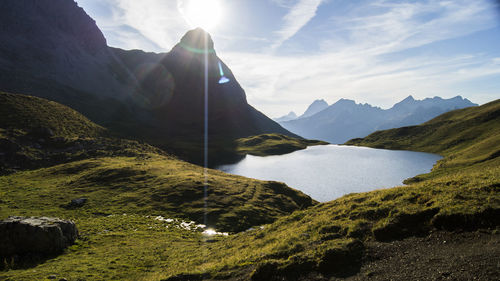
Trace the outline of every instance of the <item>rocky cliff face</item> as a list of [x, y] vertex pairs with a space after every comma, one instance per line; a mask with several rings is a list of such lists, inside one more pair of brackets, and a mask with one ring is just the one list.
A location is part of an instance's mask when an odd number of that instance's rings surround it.
[[[72, 0], [5, 0], [0, 2], [0, 90], [39, 96], [65, 104], [81, 112], [97, 123], [111, 128], [123, 135], [146, 139], [154, 139], [155, 144], [160, 145], [175, 138], [189, 138], [199, 142], [204, 132], [205, 108], [205, 59], [207, 60], [208, 80], [208, 116], [209, 134], [215, 139], [227, 139], [265, 133], [292, 134], [248, 104], [245, 93], [228, 67], [218, 58], [210, 35], [200, 29], [188, 32], [170, 52], [162, 54], [148, 53], [137, 50], [129, 51], [107, 47], [105, 38], [92, 19]], [[219, 84], [222, 74], [227, 81]]]
[[[41, 83], [46, 88], [51, 88], [51, 83], [94, 94], [98, 96], [123, 100], [126, 96], [128, 86], [117, 78], [127, 75], [119, 70], [119, 62], [114, 59], [106, 44], [105, 38], [92, 19], [79, 7], [71, 0], [5, 0], [0, 3], [0, 70], [2, 74], [1, 82], [3, 90], [18, 90], [26, 93], [42, 95], [49, 98], [54, 98], [54, 94], [46, 93], [40, 94]], [[27, 85], [32, 82], [33, 86]]]
[[[129, 72], [134, 74], [136, 80], [140, 86], [143, 105], [154, 114], [156, 120], [162, 120], [160, 125], [164, 133], [170, 136], [195, 137], [204, 134], [205, 104], [205, 87], [208, 108], [207, 112], [209, 135], [216, 137], [224, 136], [234, 138], [271, 132], [292, 135], [288, 131], [255, 109], [247, 103], [246, 94], [229, 68], [217, 55], [210, 35], [201, 29], [195, 29], [186, 33], [180, 41], [169, 53], [156, 55], [144, 53], [114, 49], [115, 55], [124, 61]], [[226, 79], [221, 83], [222, 76]]]

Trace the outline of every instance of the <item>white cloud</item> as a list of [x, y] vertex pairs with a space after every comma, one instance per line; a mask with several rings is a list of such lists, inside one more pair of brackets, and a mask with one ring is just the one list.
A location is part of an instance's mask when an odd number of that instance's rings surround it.
[[[333, 38], [324, 40], [321, 44], [323, 50], [331, 50], [348, 49], [353, 52], [369, 53], [375, 55], [399, 51], [424, 45], [434, 42], [463, 36], [481, 30], [493, 27], [497, 25], [492, 6], [488, 1], [470, 1], [466, 0], [446, 1], [434, 1], [398, 2], [383, 0], [369, 2], [365, 5], [361, 5], [341, 17], [337, 16], [331, 20], [336, 29], [332, 30]], [[342, 37], [334, 35], [338, 33], [348, 34]]]
[[[303, 112], [313, 100], [324, 98], [330, 104], [341, 98], [349, 98], [363, 103], [367, 102], [371, 104], [387, 108], [410, 94], [417, 98], [423, 98], [436, 95], [447, 97], [452, 97], [464, 93], [458, 90], [456, 84], [467, 82], [477, 78], [492, 75], [500, 76], [500, 68], [487, 57], [480, 54], [473, 55], [442, 57], [420, 56], [394, 62], [381, 62], [375, 57], [354, 57], [341, 53], [300, 57], [280, 57], [264, 54], [256, 54], [228, 53], [223, 58], [228, 62], [239, 81], [245, 88], [249, 102], [267, 114], [274, 117], [286, 114], [292, 110], [298, 113]], [[477, 103], [482, 101], [471, 99]]]
[[177, 0], [160, 1], [154, 0], [144, 0], [140, 1], [134, 0], [115, 0], [119, 8], [124, 11], [122, 20], [141, 32], [147, 38], [164, 48], [172, 47], [182, 36], [189, 28], [187, 23], [180, 14], [177, 8]]
[[[227, 62], [231, 67], [247, 92], [249, 102], [271, 116], [279, 116], [287, 113], [291, 110], [300, 113], [315, 99], [324, 98], [331, 103], [343, 97], [384, 107], [388, 107], [410, 94], [422, 98], [436, 95], [451, 97], [463, 93], [458, 85], [483, 77], [500, 76], [498, 61], [483, 54], [455, 54], [435, 55], [431, 52], [415, 55], [404, 56], [397, 60], [386, 54], [421, 46], [443, 40], [459, 37], [496, 26], [496, 22], [489, 5], [483, 1], [428, 1], [408, 2], [370, 1], [371, 5], [361, 6], [343, 17], [331, 20], [337, 28], [331, 34], [343, 33], [345, 37], [327, 38], [319, 44], [324, 48], [322, 53], [297, 56], [276, 56], [269, 54], [245, 54], [239, 53], [227, 54]], [[473, 93], [483, 99], [475, 102], [484, 102], [484, 97], [493, 98], [495, 93]]]
[[[92, 15], [101, 29], [105, 34], [110, 44], [127, 49], [139, 48], [149, 51], [167, 51], [174, 46], [189, 28], [188, 24], [178, 10], [178, 0], [143, 0], [139, 1], [135, 0], [101, 0], [99, 5], [106, 5], [111, 11], [111, 15], [102, 15], [96, 14]], [[79, 0], [79, 4], [85, 8], [90, 8], [95, 4], [96, 0]]]
[[[287, 14], [283, 18], [284, 23], [281, 29], [276, 32], [278, 39], [272, 46], [273, 49], [280, 47], [283, 43], [292, 37], [303, 27], [315, 16], [318, 9], [323, 0], [299, 0], [296, 4], [292, 6]], [[285, 1], [282, 0], [278, 2], [282, 5], [286, 5]]]
[[[300, 56], [231, 50], [217, 52], [233, 71], [238, 80], [246, 91], [250, 103], [270, 116], [277, 116], [285, 114], [292, 110], [301, 114], [313, 100], [323, 98], [331, 103], [343, 97], [380, 106], [387, 107], [410, 94], [418, 98], [437, 95], [449, 97], [461, 94], [478, 103], [487, 101], [499, 93], [475, 91], [472, 97], [459, 89], [461, 84], [486, 77], [500, 77], [500, 61], [497, 53], [493, 55], [462, 51], [463, 53], [435, 54], [431, 51], [394, 57], [389, 54], [444, 40], [454, 38], [497, 26], [494, 10], [488, 0], [475, 1], [465, 0], [443, 1], [436, 0], [410, 1], [365, 0], [366, 4], [359, 2], [342, 13], [315, 27], [323, 29], [315, 39], [321, 48], [316, 53], [309, 52]], [[189, 27], [177, 10], [177, 0], [99, 0], [108, 2], [112, 8], [112, 17], [96, 17], [98, 24], [104, 31], [109, 41], [111, 37], [122, 48], [142, 48], [146, 50], [169, 49], [177, 42]], [[330, 5], [344, 5], [345, 1], [329, 1], [325, 4], [320, 0], [270, 0], [289, 10], [283, 19], [281, 29], [270, 33], [278, 35], [277, 39], [259, 36], [250, 38], [264, 46], [272, 45], [275, 49], [290, 39], [315, 17], [318, 9]], [[247, 34], [219, 34], [215, 39], [240, 42]], [[78, 2], [89, 2], [98, 0], [81, 0]], [[125, 25], [133, 28], [129, 29], [120, 28]], [[225, 44], [215, 41], [217, 46]]]

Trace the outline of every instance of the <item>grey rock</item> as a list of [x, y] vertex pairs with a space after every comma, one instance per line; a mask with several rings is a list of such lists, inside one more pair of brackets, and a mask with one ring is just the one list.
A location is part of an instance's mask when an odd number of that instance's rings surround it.
[[79, 198], [71, 200], [70, 204], [69, 205], [69, 206], [74, 207], [81, 207], [89, 200], [86, 198]]
[[65, 248], [74, 243], [78, 236], [78, 232], [74, 222], [57, 218], [41, 217], [25, 217], [11, 216], [4, 220], [0, 221], [0, 258], [2, 258], [32, 254], [47, 256], [61, 253]]

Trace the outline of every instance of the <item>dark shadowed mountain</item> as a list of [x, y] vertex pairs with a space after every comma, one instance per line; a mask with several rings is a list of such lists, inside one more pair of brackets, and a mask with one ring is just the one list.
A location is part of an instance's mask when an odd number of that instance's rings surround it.
[[368, 104], [356, 104], [354, 100], [341, 99], [327, 108], [309, 117], [280, 123], [287, 129], [303, 137], [322, 140], [334, 143], [343, 143], [354, 138], [364, 137], [373, 132], [380, 130], [420, 124], [429, 120], [443, 113], [453, 110], [477, 105], [459, 96], [449, 99], [443, 99], [439, 97], [429, 98], [422, 100], [415, 100], [411, 95], [389, 109], [385, 110], [378, 107], [374, 107]]
[[[187, 155], [191, 149], [197, 150], [203, 140], [205, 113], [205, 59], [208, 72], [207, 80], [208, 122], [210, 145], [217, 146], [224, 140], [223, 146], [228, 147], [228, 140], [265, 133], [294, 135], [248, 104], [245, 93], [228, 67], [218, 58], [210, 35], [201, 29], [189, 31], [170, 52], [161, 54], [149, 53], [137, 50], [129, 51], [108, 47], [105, 38], [93, 20], [72, 0], [2, 0], [0, 4], [0, 90], [37, 96], [56, 101], [69, 106], [88, 116], [92, 121], [105, 126], [122, 135], [146, 140], [155, 144]], [[220, 83], [222, 71], [226, 80]]]
[[274, 121], [279, 122], [283, 122], [293, 120], [297, 118], [298, 117], [295, 113], [295, 112], [292, 111], [287, 114], [283, 116], [277, 118], [273, 118]]

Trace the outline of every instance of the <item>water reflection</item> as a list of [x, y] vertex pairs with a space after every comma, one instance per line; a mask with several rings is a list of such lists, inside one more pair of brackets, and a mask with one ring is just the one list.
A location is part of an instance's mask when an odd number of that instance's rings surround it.
[[217, 166], [220, 170], [230, 173], [258, 179], [281, 181], [292, 187], [300, 190], [309, 195], [314, 199], [323, 202], [331, 200], [353, 192], [362, 192], [401, 185], [404, 179], [420, 174], [429, 172], [437, 160], [441, 159], [440, 155], [407, 151], [397, 151], [348, 146], [328, 145], [324, 146], [315, 146], [288, 154], [277, 156], [260, 157], [249, 155], [236, 164]]

